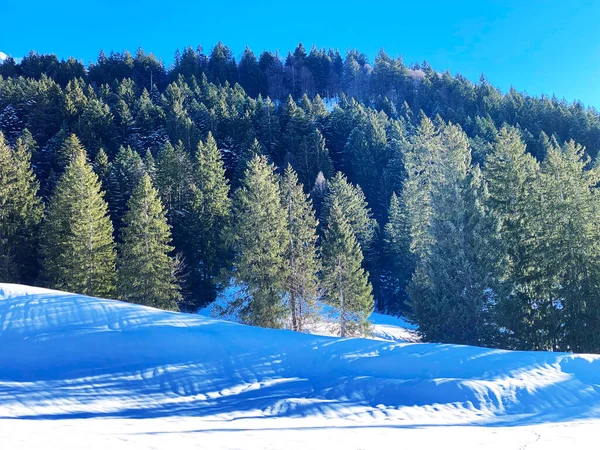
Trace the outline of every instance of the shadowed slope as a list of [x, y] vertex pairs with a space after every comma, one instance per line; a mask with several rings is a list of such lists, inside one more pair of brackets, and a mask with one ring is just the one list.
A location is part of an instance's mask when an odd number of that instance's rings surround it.
[[345, 418], [378, 417], [392, 425], [401, 420], [402, 426], [424, 424], [521, 424], [600, 417], [600, 356], [518, 352], [439, 344], [403, 344], [365, 339], [342, 339], [249, 327], [199, 316], [167, 312], [132, 304], [0, 283], [0, 418], [53, 419], [99, 417], [141, 418], [171, 416], [219, 417], [226, 420], [248, 417], [298, 417], [315, 416]]

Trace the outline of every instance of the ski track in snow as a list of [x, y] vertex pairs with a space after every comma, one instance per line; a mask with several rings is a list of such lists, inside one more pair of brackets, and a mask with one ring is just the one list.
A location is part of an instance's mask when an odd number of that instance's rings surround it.
[[5, 448], [216, 448], [379, 448], [401, 442], [433, 449], [436, 442], [446, 448], [556, 449], [575, 443], [580, 448], [595, 448], [593, 436], [600, 425], [600, 356], [536, 352], [515, 352], [464, 346], [385, 341], [386, 334], [398, 341], [399, 319], [378, 315], [373, 317], [378, 339], [345, 339], [244, 326], [203, 316], [167, 312], [137, 305], [16, 285], [0, 284], [0, 444]]

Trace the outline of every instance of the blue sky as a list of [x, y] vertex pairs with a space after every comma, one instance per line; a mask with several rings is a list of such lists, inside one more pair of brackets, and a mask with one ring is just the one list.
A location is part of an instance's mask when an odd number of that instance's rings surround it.
[[55, 53], [60, 57], [74, 56], [86, 63], [95, 60], [100, 50], [111, 51], [134, 50], [139, 46], [170, 63], [176, 48], [201, 45], [208, 51], [219, 39], [231, 47], [237, 59], [247, 44], [257, 54], [266, 48], [285, 54], [302, 41], [307, 48], [313, 46], [339, 48], [342, 53], [349, 48], [357, 48], [373, 59], [381, 47], [392, 56], [402, 55], [406, 63], [427, 60], [437, 71], [451, 70], [476, 81], [483, 72], [490, 82], [505, 91], [513, 85], [519, 90], [538, 95], [543, 93], [581, 102], [600, 109], [600, 2], [575, 0], [571, 1], [542, 0], [418, 1], [345, 1], [307, 0], [300, 2], [270, 1], [200, 1], [110, 0], [95, 2], [78, 1], [2, 0], [0, 7], [0, 50], [19, 58], [32, 49], [44, 53]]

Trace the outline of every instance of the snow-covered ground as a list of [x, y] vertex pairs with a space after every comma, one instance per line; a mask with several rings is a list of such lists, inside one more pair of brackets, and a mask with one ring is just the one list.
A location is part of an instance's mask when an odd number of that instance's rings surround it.
[[[372, 313], [369, 318], [372, 325], [371, 330], [371, 338], [399, 342], [417, 342], [420, 340], [416, 330], [416, 326], [402, 318], [376, 313]], [[327, 336], [339, 336], [339, 326], [332, 317], [331, 308], [322, 302], [318, 302], [317, 305], [319, 320], [306, 325], [306, 332], [316, 335]], [[226, 309], [227, 303], [237, 296], [241, 295], [242, 287], [231, 280], [231, 284], [222, 291], [217, 297], [216, 302], [199, 310], [198, 314], [209, 317], [218, 317], [220, 313]], [[220, 317], [235, 322], [239, 322], [238, 318], [234, 315]], [[287, 322], [291, 323], [291, 316]]]
[[55, 448], [60, 449], [175, 448], [337, 448], [350, 449], [413, 448], [500, 449], [597, 448], [597, 432], [600, 427], [600, 356], [504, 351], [463, 346], [398, 342], [370, 339], [346, 339], [248, 327], [203, 316], [166, 312], [131, 304], [14, 285], [0, 284], [0, 449]]

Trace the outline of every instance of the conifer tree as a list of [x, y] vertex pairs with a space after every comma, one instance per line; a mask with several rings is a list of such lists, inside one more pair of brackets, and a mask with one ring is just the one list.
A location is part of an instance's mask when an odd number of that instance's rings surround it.
[[249, 162], [241, 187], [236, 191], [233, 202], [233, 217], [234, 277], [245, 286], [245, 298], [234, 299], [229, 306], [229, 311], [237, 311], [242, 322], [265, 327], [280, 328], [286, 313], [284, 302], [284, 293], [289, 273], [286, 263], [285, 254], [289, 239], [286, 220], [286, 214], [281, 204], [278, 180], [274, 166], [263, 156], [256, 156]]
[[505, 335], [509, 341], [502, 344], [511, 348], [530, 349], [545, 348], [537, 331], [542, 318], [535, 306], [538, 301], [537, 271], [532, 255], [536, 247], [535, 238], [538, 225], [534, 214], [539, 180], [539, 165], [532, 156], [527, 153], [518, 130], [504, 127], [500, 132], [491, 154], [486, 158], [485, 173], [489, 195], [487, 202], [491, 215], [498, 223], [500, 259], [505, 272], [501, 274], [502, 283], [498, 287], [497, 297], [496, 318], [499, 327], [503, 327], [508, 331]]
[[442, 145], [439, 130], [435, 128], [431, 120], [424, 115], [415, 134], [411, 139], [407, 150], [404, 154], [404, 166], [407, 172], [407, 177], [404, 181], [402, 195], [402, 206], [406, 210], [409, 223], [411, 238], [411, 249], [419, 259], [423, 257], [432, 243], [428, 231], [431, 215], [431, 195], [432, 183], [438, 178], [438, 170], [442, 156]]
[[323, 276], [322, 284], [325, 290], [324, 300], [333, 307], [339, 323], [341, 337], [357, 335], [367, 335], [369, 331], [369, 325], [368, 318], [373, 309], [373, 304], [372, 288], [368, 280], [368, 275], [361, 265], [363, 258], [362, 252], [349, 222], [346, 218], [337, 200], [335, 198], [331, 205], [327, 228], [325, 232], [322, 246]]
[[600, 240], [600, 201], [595, 191], [600, 178], [600, 169], [588, 168], [589, 158], [584, 155], [584, 148], [570, 140], [561, 148], [555, 143], [548, 142], [546, 156], [541, 168], [537, 206], [531, 205], [538, 217], [536, 234], [541, 243], [531, 255], [537, 271], [541, 294], [536, 306], [543, 313], [543, 326], [538, 327], [539, 332], [545, 335], [547, 342], [546, 347], [555, 350], [568, 350], [580, 352], [598, 352], [600, 348], [600, 248], [598, 244]]
[[118, 266], [119, 270], [118, 293], [121, 299], [131, 302], [168, 310], [178, 310], [177, 302], [181, 299], [180, 289], [177, 278], [178, 262], [168, 254], [175, 250], [170, 244], [171, 238], [170, 227], [167, 222], [166, 215], [157, 192], [152, 185], [149, 175], [144, 174], [128, 202], [128, 210], [123, 218], [122, 243], [119, 247], [119, 253]]
[[442, 169], [444, 176], [443, 181], [435, 182], [432, 194], [432, 214], [429, 232], [435, 244], [419, 261], [415, 275], [409, 287], [413, 317], [419, 326], [419, 332], [427, 341], [475, 345], [489, 345], [493, 343], [492, 317], [490, 313], [496, 272], [489, 258], [496, 247], [492, 223], [486, 219], [484, 209], [485, 193], [479, 168], [470, 170], [470, 159], [459, 170], [446, 163]]
[[145, 170], [146, 172], [150, 177], [152, 182], [154, 183], [156, 178], [156, 165], [155, 160], [150, 149], [147, 149], [144, 155], [143, 161]]
[[323, 204], [327, 191], [327, 182], [323, 172], [319, 172], [315, 180], [312, 188], [310, 192], [310, 195], [317, 218], [322, 217], [322, 212]]
[[103, 196], [100, 183], [90, 164], [87, 163], [85, 151], [75, 138], [74, 143], [77, 150], [63, 175], [58, 182], [48, 206], [47, 216], [43, 225], [42, 238], [40, 243], [42, 259], [42, 278], [49, 287], [89, 295], [111, 297], [115, 294], [116, 271], [115, 266], [115, 247], [113, 237], [113, 229], [108, 213], [108, 208]]
[[323, 221], [326, 226], [331, 210], [332, 206], [335, 200], [346, 216], [349, 223], [361, 247], [362, 252], [366, 255], [370, 254], [373, 247], [377, 228], [377, 223], [372, 217], [371, 211], [360, 186], [356, 186], [348, 182], [347, 179], [341, 172], [337, 172], [335, 176], [328, 182], [327, 187], [328, 187], [323, 206]]
[[127, 209], [127, 203], [139, 181], [145, 172], [144, 164], [139, 154], [130, 147], [121, 147], [115, 159], [111, 164], [110, 170], [107, 183], [107, 198], [109, 205], [112, 221], [119, 236], [122, 225], [122, 218]]
[[308, 322], [316, 320], [315, 305], [317, 294], [317, 273], [320, 269], [316, 249], [317, 234], [316, 230], [318, 222], [308, 196], [304, 193], [302, 184], [299, 184], [297, 176], [289, 164], [281, 181], [281, 189], [282, 203], [287, 215], [287, 223], [289, 240], [285, 255], [289, 268], [289, 274], [286, 287], [291, 313], [291, 328], [295, 331], [304, 331]]
[[167, 210], [170, 221], [175, 222], [175, 216], [180, 215], [184, 208], [189, 203], [190, 195], [190, 187], [192, 171], [192, 165], [188, 155], [181, 144], [175, 147], [169, 143], [163, 146], [158, 154], [156, 172], [156, 185], [161, 197], [162, 203]]
[[107, 187], [108, 179], [111, 166], [107, 155], [105, 151], [101, 147], [97, 154], [93, 164], [93, 168], [98, 177], [101, 182], [104, 189], [108, 188]]
[[191, 272], [189, 277], [192, 291], [197, 297], [194, 305], [199, 306], [212, 302], [216, 296], [216, 284], [220, 272], [228, 266], [230, 258], [225, 232], [229, 227], [230, 223], [231, 203], [229, 197], [229, 185], [225, 176], [225, 168], [215, 140], [210, 132], [205, 143], [199, 142], [196, 154], [192, 198], [190, 212], [190, 237], [186, 254], [188, 255], [187, 264]]
[[415, 268], [415, 258], [410, 249], [410, 234], [407, 215], [403, 208], [397, 195], [393, 193], [391, 197], [387, 223], [384, 228], [383, 237], [383, 275], [386, 279], [380, 295], [384, 297], [382, 305], [387, 312], [398, 313], [406, 311], [408, 297], [407, 288]]
[[30, 161], [30, 149], [22, 138], [17, 139], [14, 151], [10, 148], [0, 131], [0, 279], [4, 281], [31, 283], [35, 280], [37, 269], [36, 252], [37, 235], [43, 214], [43, 206], [37, 194], [39, 185], [31, 168]]

